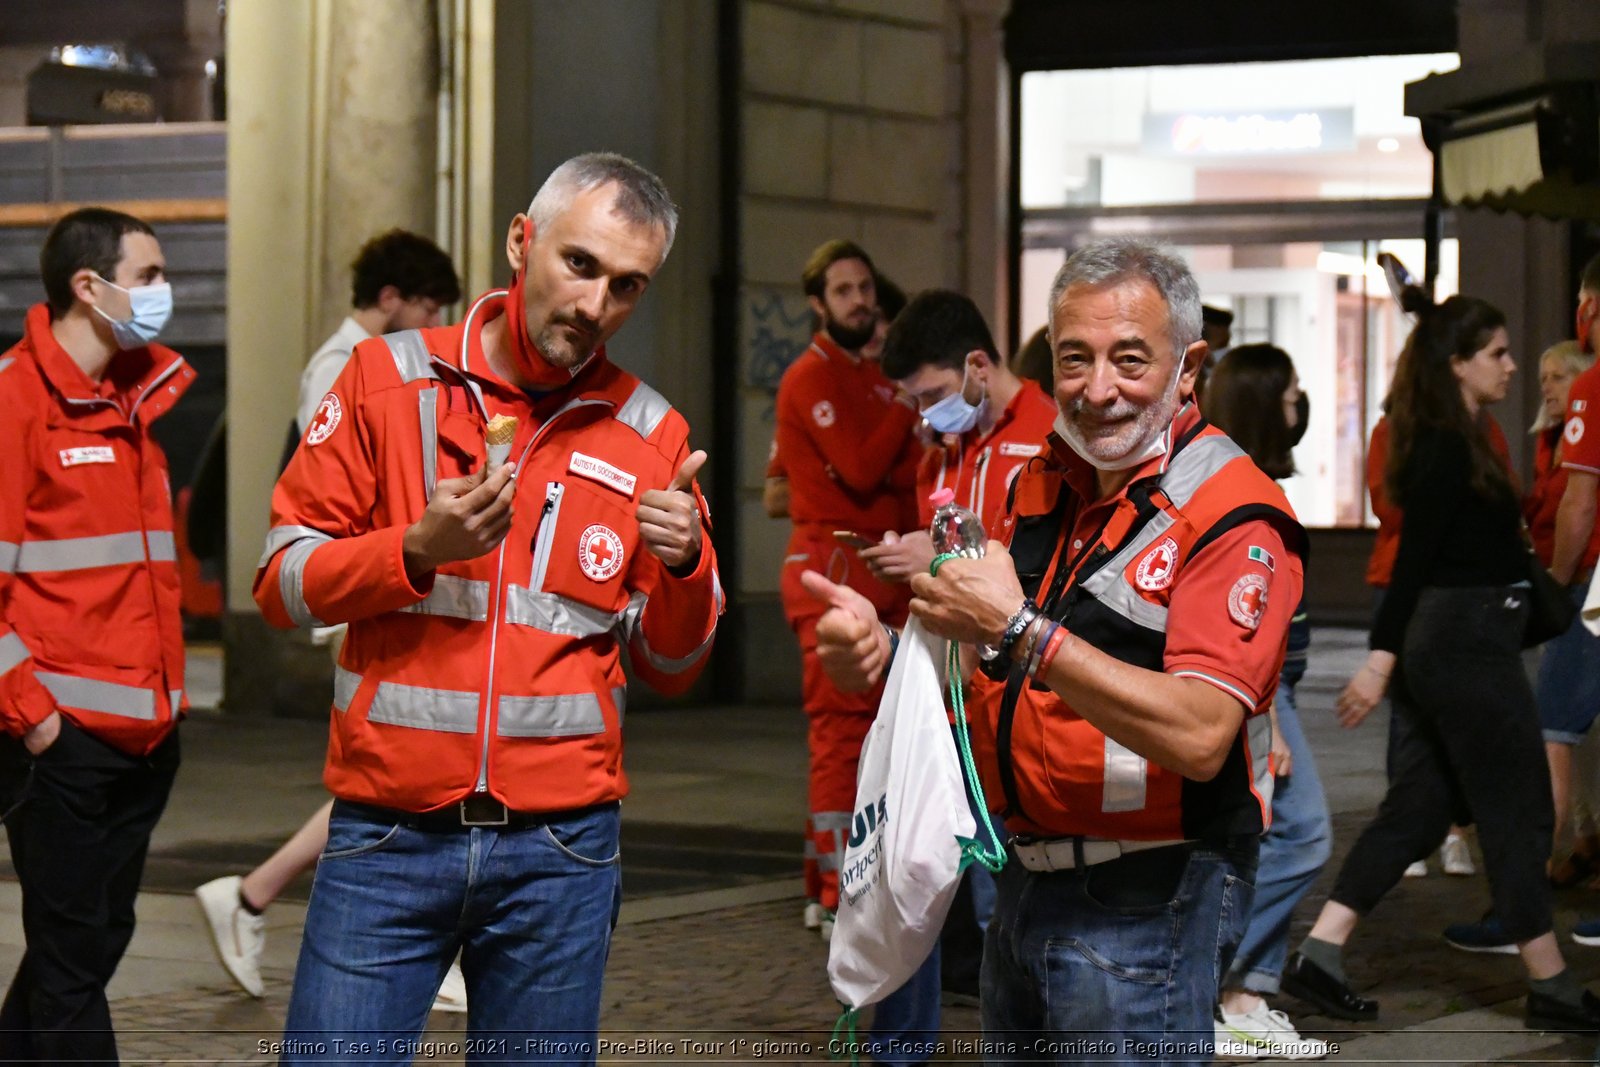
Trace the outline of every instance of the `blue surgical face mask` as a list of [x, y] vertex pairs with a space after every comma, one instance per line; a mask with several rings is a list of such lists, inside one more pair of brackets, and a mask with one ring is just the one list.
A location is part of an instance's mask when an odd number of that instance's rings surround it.
[[936, 402], [923, 411], [923, 417], [935, 432], [947, 434], [958, 434], [965, 433], [976, 425], [983, 407], [987, 402], [987, 396], [975, 404], [965, 402], [964, 395], [968, 379], [968, 369], [964, 368], [962, 384], [958, 390]]
[[174, 306], [170, 283], [164, 282], [125, 289], [96, 274], [101, 283], [128, 294], [130, 309], [127, 319], [114, 319], [96, 305], [91, 305], [110, 325], [115, 342], [120, 350], [129, 350], [143, 347], [155, 341], [169, 321]]

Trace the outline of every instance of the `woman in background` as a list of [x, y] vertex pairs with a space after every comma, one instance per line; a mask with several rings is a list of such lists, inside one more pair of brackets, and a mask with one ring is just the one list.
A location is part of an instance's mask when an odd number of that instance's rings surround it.
[[[1291, 619], [1286, 656], [1272, 708], [1274, 784], [1271, 826], [1262, 841], [1250, 920], [1222, 989], [1216, 1037], [1218, 1055], [1303, 1059], [1327, 1055], [1326, 1042], [1302, 1038], [1283, 1011], [1272, 1009], [1265, 998], [1278, 994], [1288, 951], [1289, 928], [1293, 911], [1330, 856], [1332, 835], [1328, 809], [1314, 758], [1298, 718], [1294, 688], [1305, 673], [1311, 632], [1303, 599]], [[1214, 368], [1202, 402], [1204, 416], [1237, 442], [1263, 472], [1280, 481], [1295, 473], [1291, 450], [1304, 434], [1308, 410], [1294, 365], [1285, 351], [1267, 344], [1251, 344], [1230, 349]]]

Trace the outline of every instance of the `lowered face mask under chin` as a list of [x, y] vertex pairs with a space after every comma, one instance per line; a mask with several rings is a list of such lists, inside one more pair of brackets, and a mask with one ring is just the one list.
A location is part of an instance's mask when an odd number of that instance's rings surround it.
[[[1145, 439], [1138, 442], [1123, 455], [1116, 457], [1097, 456], [1090, 448], [1089, 444], [1063, 414], [1058, 412], [1052, 428], [1077, 455], [1096, 469], [1107, 472], [1127, 470], [1165, 454], [1168, 449], [1167, 430], [1171, 420], [1164, 420], [1149, 431]], [[1176, 393], [1181, 374], [1175, 372], [1170, 386], [1158, 404], [1163, 409], [1169, 407]]]

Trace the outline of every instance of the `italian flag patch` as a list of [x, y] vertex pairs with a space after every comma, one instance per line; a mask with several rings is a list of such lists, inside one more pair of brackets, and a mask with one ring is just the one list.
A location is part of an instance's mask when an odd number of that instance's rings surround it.
[[1270, 571], [1275, 571], [1275, 560], [1271, 553], [1261, 547], [1251, 545], [1248, 550], [1248, 558], [1252, 561], [1261, 563]]

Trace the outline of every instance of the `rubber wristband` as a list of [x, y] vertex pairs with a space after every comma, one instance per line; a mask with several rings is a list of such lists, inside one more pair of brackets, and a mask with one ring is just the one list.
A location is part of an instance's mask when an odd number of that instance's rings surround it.
[[1069, 632], [1066, 628], [1058, 624], [1052, 632], [1039, 657], [1038, 663], [1031, 676], [1036, 681], [1043, 681], [1060, 649], [1064, 644]]

